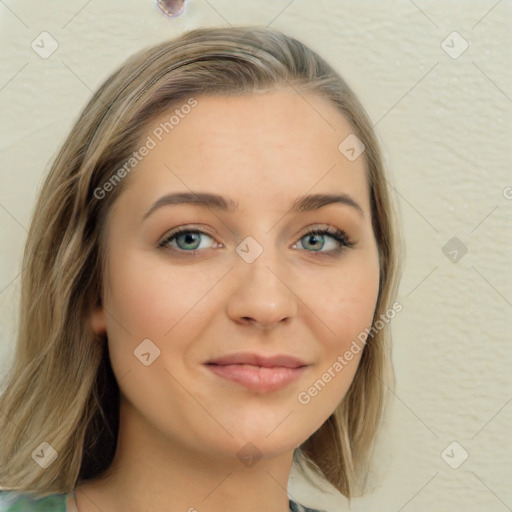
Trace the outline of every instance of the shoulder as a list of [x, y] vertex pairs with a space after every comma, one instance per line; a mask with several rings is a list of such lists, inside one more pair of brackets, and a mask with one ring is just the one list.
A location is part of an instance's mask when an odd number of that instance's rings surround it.
[[37, 498], [30, 495], [19, 492], [11, 491], [0, 491], [0, 512], [66, 512], [66, 498], [64, 494], [55, 494], [41, 498]]
[[291, 500], [289, 500], [289, 504], [290, 512], [326, 512], [324, 511], [305, 507]]

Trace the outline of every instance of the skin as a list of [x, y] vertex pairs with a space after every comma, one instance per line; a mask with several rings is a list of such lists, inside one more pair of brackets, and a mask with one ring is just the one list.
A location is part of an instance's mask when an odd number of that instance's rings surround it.
[[[90, 315], [94, 332], [107, 332], [112, 365], [121, 390], [121, 423], [115, 460], [107, 474], [75, 489], [79, 512], [152, 511], [220, 512], [229, 509], [244, 512], [288, 512], [287, 487], [294, 449], [312, 435], [334, 411], [353, 380], [361, 354], [357, 354], [306, 406], [297, 401], [298, 393], [308, 389], [349, 347], [360, 332], [371, 326], [378, 293], [379, 260], [371, 223], [368, 185], [363, 156], [350, 162], [337, 147], [353, 130], [347, 120], [323, 97], [286, 88], [234, 97], [196, 96], [198, 104], [135, 168], [111, 211], [107, 225], [108, 265], [101, 306]], [[310, 365], [299, 379], [278, 391], [260, 394], [214, 375], [202, 363], [236, 351], [295, 355]], [[143, 216], [162, 195], [177, 192], [204, 191], [230, 197], [238, 202], [238, 212], [231, 213], [190, 205], [168, 205], [157, 209], [143, 221]], [[332, 204], [313, 211], [289, 214], [293, 199], [308, 193], [346, 193], [361, 206], [362, 213], [348, 205]], [[327, 254], [339, 244], [327, 234], [314, 245], [307, 231], [328, 224], [345, 231], [354, 245], [337, 255]], [[184, 226], [207, 231], [191, 250], [191, 240], [175, 239], [167, 249], [157, 246], [173, 228]], [[263, 247], [263, 254], [248, 264], [234, 250], [249, 235]], [[161, 354], [147, 367], [133, 353], [143, 339], [151, 339]], [[248, 443], [254, 445], [263, 457], [250, 467], [237, 458], [238, 451]], [[159, 123], [169, 118], [168, 112], [149, 124], [143, 142]]]

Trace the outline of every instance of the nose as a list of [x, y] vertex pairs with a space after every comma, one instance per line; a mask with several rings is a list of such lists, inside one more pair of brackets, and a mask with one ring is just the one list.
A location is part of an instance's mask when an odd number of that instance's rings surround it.
[[278, 258], [274, 251], [265, 249], [261, 255], [251, 263], [247, 263], [242, 258], [238, 258], [232, 273], [232, 277], [236, 284], [230, 296], [227, 308], [228, 314], [234, 322], [244, 325], [253, 325], [261, 329], [268, 329], [280, 323], [288, 323], [296, 316], [298, 307], [298, 299], [293, 290], [293, 284], [289, 275], [277, 262]]

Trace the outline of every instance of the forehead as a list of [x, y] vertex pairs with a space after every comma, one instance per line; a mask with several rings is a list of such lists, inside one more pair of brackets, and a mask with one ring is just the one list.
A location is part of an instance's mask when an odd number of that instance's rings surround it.
[[292, 89], [281, 89], [236, 96], [195, 96], [196, 105], [191, 108], [181, 108], [179, 104], [149, 122], [141, 139], [141, 144], [151, 139], [153, 147], [137, 166], [137, 171], [130, 176], [128, 189], [136, 188], [140, 194], [153, 198], [155, 194], [177, 190], [182, 191], [206, 190], [233, 197], [243, 209], [245, 202], [256, 201], [269, 207], [307, 193], [330, 193], [341, 192], [353, 194], [364, 205], [368, 200], [366, 170], [364, 156], [350, 162], [338, 149], [339, 144], [354, 131], [347, 119], [326, 99], [314, 93], [299, 93]]

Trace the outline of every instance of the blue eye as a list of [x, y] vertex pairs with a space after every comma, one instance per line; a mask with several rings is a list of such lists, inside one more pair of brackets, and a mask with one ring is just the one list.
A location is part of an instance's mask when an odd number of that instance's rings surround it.
[[200, 249], [201, 236], [205, 236], [213, 240], [213, 238], [202, 231], [189, 229], [181, 229], [172, 233], [159, 244], [160, 247], [164, 247], [171, 246], [174, 250], [174, 247], [170, 243], [176, 241], [176, 245], [178, 246], [178, 250], [182, 250], [186, 252], [194, 251]]
[[[310, 231], [301, 237], [301, 242], [304, 247], [303, 239], [310, 240], [305, 244], [310, 244], [312, 247], [311, 251], [313, 252], [332, 253], [337, 254], [341, 252], [344, 248], [351, 247], [354, 245], [348, 238], [345, 232], [332, 227], [317, 229]], [[326, 244], [325, 238], [327, 237], [334, 241], [334, 247], [326, 251], [322, 251]]]
[[[350, 248], [355, 244], [350, 241], [346, 233], [331, 226], [325, 228], [311, 230], [304, 235], [299, 240], [302, 246], [308, 245], [312, 248], [305, 247], [307, 251], [327, 255], [337, 255], [342, 252], [344, 248]], [[159, 247], [171, 249], [183, 253], [192, 252], [194, 253], [200, 249], [204, 249], [209, 247], [200, 247], [204, 237], [213, 240], [213, 237], [202, 231], [189, 228], [182, 228], [171, 233], [159, 243]], [[331, 244], [335, 245], [327, 250], [323, 250], [326, 245], [326, 238], [331, 240]], [[294, 248], [298, 244], [294, 244]]]

